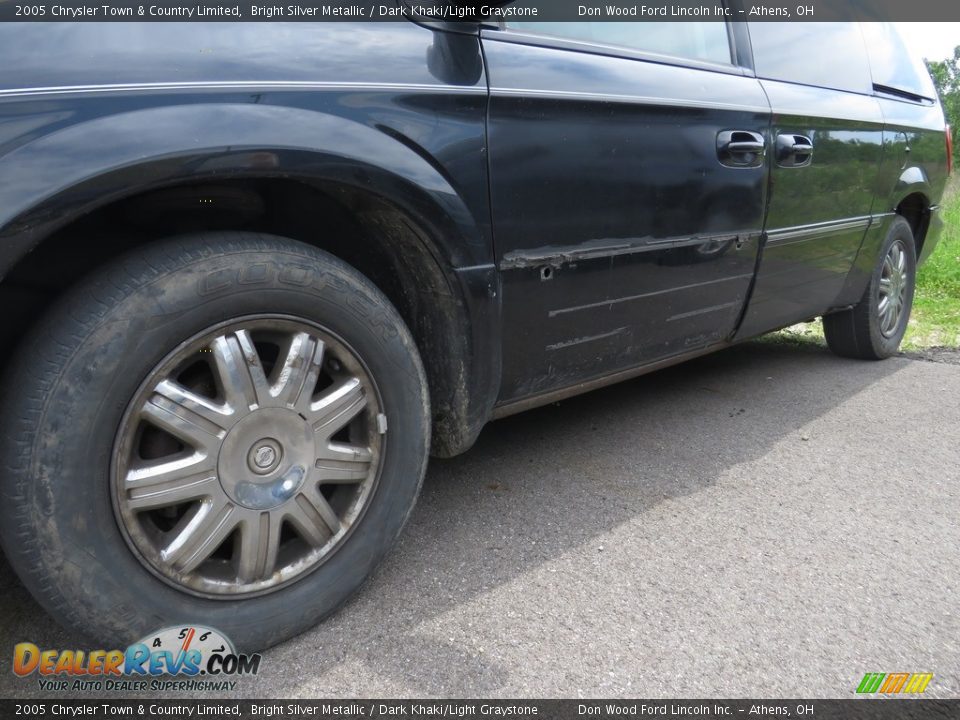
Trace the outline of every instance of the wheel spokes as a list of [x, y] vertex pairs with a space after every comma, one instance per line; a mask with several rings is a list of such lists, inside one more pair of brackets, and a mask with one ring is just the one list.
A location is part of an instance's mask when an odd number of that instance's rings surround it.
[[308, 486], [299, 494], [286, 512], [287, 517], [302, 537], [315, 548], [326, 544], [330, 537], [338, 533], [342, 527], [336, 513], [317, 488]]
[[899, 321], [902, 309], [902, 304], [898, 296], [895, 300], [890, 313], [890, 325], [889, 330], [892, 331]]
[[274, 381], [270, 389], [270, 394], [276, 405], [293, 409], [303, 412], [309, 412], [314, 390], [321, 372], [324, 353], [324, 343], [306, 333], [297, 333], [291, 337], [282, 360], [273, 373]]
[[212, 419], [212, 415], [201, 409], [194, 407], [190, 401], [179, 404], [157, 390], [141, 408], [140, 418], [167, 432], [191, 447], [214, 455], [227, 431], [224, 427]]
[[176, 586], [206, 594], [227, 596], [272, 589], [302, 574], [340, 546], [371, 494], [381, 456], [379, 393], [360, 360], [343, 341], [310, 324], [287, 317], [248, 317], [229, 325], [225, 323], [181, 344], [145, 381], [119, 431], [117, 445], [125, 450], [112, 473], [119, 514], [129, 540], [155, 570]]
[[323, 395], [320, 399], [310, 405], [310, 417], [314, 430], [320, 438], [328, 440], [359, 414], [366, 407], [367, 401], [363, 385], [357, 377], [351, 377]]
[[164, 462], [132, 469], [127, 472], [125, 483], [127, 501], [134, 512], [172, 506], [210, 496], [220, 491], [216, 472], [207, 456], [200, 453], [196, 453], [180, 460]]
[[218, 501], [205, 501], [199, 504], [187, 518], [182, 528], [174, 530], [174, 537], [161, 552], [162, 558], [182, 573], [188, 573], [195, 569], [215, 551], [231, 533], [236, 524], [235, 512], [236, 506], [219, 498]]
[[217, 433], [233, 426], [238, 418], [238, 413], [228, 404], [220, 405], [187, 389], [175, 381], [166, 379], [159, 383], [155, 389], [156, 398], [162, 398], [176, 412], [186, 417], [197, 416], [209, 425], [215, 427]]
[[274, 571], [279, 550], [282, 525], [282, 519], [270, 511], [269, 512], [251, 513], [239, 524], [239, 532], [235, 551], [237, 576], [241, 582], [252, 582], [270, 577]]
[[344, 484], [361, 482], [368, 477], [373, 457], [372, 452], [367, 448], [339, 443], [328, 443], [325, 449], [321, 451], [316, 463], [316, 476], [320, 484]]
[[889, 249], [883, 259], [878, 287], [877, 308], [879, 329], [884, 336], [890, 337], [896, 330], [900, 323], [906, 302], [909, 279], [907, 268], [907, 253], [901, 242], [897, 241]]
[[257, 351], [248, 331], [241, 329], [231, 334], [215, 338], [210, 348], [213, 355], [217, 378], [228, 405], [241, 414], [245, 414], [262, 406], [270, 397], [270, 388]]
[[891, 296], [885, 299], [887, 303], [883, 304], [880, 313], [880, 319], [881, 331], [885, 334], [889, 334], [896, 326], [899, 319], [900, 311], [900, 304], [896, 297]]

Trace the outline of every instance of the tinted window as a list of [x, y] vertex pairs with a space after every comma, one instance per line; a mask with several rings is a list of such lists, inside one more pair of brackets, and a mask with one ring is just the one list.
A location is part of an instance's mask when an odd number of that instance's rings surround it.
[[761, 77], [815, 86], [867, 93], [872, 91], [871, 75], [862, 34], [857, 23], [800, 22], [796, 23], [750, 22], [749, 27], [757, 75]]
[[731, 63], [730, 49], [725, 22], [715, 22], [510, 22], [506, 23], [509, 29], [604, 45], [621, 47], [683, 58], [725, 63]]
[[907, 92], [932, 99], [936, 98], [936, 91], [928, 71], [921, 59], [911, 55], [895, 27], [887, 23], [862, 23], [862, 28], [869, 52], [873, 82], [879, 85]]

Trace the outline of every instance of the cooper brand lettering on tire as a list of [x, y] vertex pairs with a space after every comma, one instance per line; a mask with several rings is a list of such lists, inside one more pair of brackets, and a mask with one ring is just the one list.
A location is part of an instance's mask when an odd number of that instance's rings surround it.
[[202, 277], [199, 282], [198, 293], [202, 296], [212, 294], [228, 288], [232, 284], [231, 271], [223, 269], [212, 272]]
[[264, 263], [260, 263], [241, 269], [238, 278], [238, 284], [242, 285], [257, 284], [267, 282], [270, 273], [268, 265]]
[[279, 276], [279, 280], [284, 283], [301, 287], [308, 287], [313, 281], [314, 274], [311, 268], [300, 266], [288, 266], [281, 269]]

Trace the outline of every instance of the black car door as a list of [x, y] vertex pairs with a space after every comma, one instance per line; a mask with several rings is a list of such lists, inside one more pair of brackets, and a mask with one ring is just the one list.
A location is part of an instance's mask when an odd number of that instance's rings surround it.
[[737, 63], [736, 27], [718, 23], [521, 23], [484, 29], [482, 37], [491, 90], [488, 139], [494, 236], [503, 289], [504, 365], [501, 401], [523, 398], [630, 367], [696, 351], [723, 342], [736, 329], [755, 269], [767, 187], [763, 140], [770, 122], [768, 102], [757, 80]]
[[871, 76], [863, 38], [857, 23], [758, 23], [749, 23], [756, 72], [770, 100], [772, 112], [771, 141], [771, 186], [764, 242], [755, 288], [737, 337], [748, 337], [823, 314], [836, 303], [871, 222], [872, 202], [883, 149], [883, 120], [877, 99], [872, 96]]

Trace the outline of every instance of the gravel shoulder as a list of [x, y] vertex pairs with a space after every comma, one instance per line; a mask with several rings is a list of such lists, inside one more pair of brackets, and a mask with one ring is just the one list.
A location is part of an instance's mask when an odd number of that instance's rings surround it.
[[960, 365], [960, 348], [952, 347], [932, 347], [917, 351], [909, 351], [901, 354], [905, 357], [912, 359], [956, 365]]

